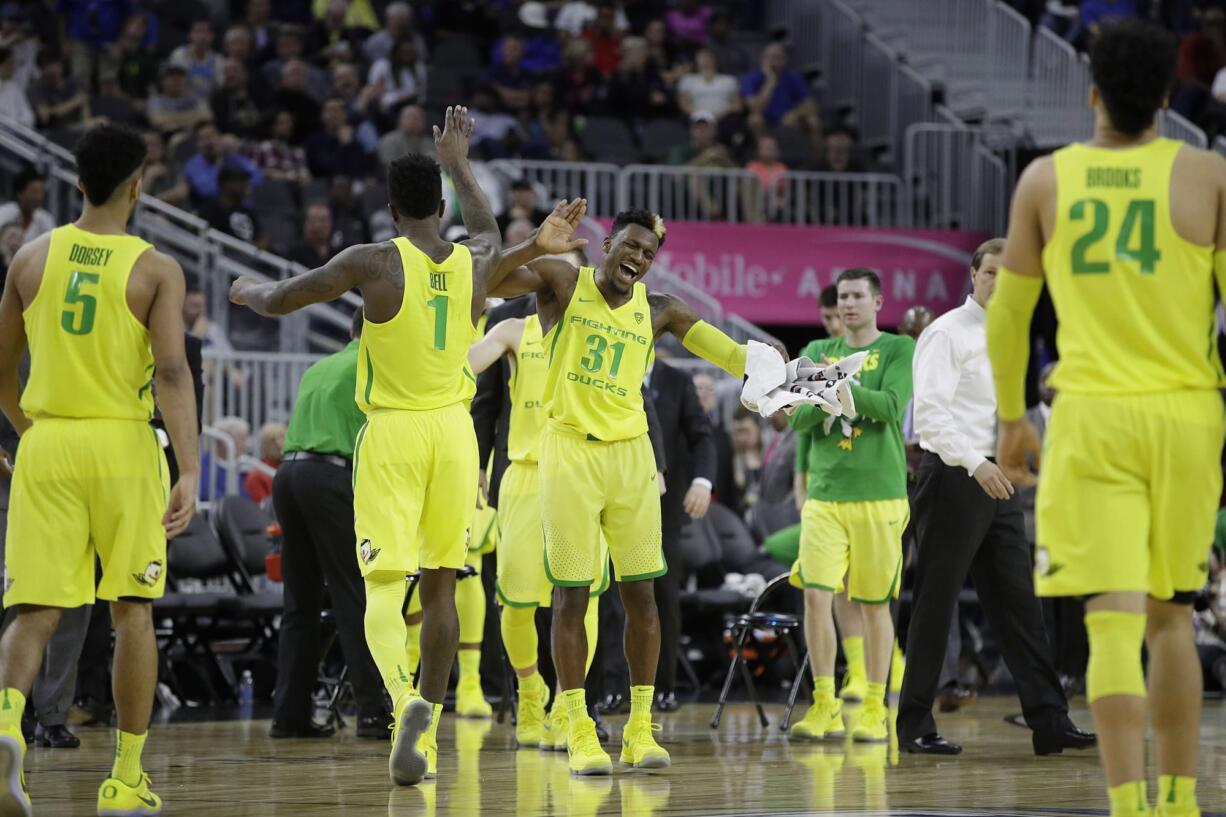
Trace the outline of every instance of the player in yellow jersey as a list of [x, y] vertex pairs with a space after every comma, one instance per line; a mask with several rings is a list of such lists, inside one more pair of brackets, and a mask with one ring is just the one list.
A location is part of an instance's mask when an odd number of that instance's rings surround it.
[[618, 213], [604, 242], [605, 257], [598, 268], [576, 268], [566, 261], [541, 257], [550, 252], [538, 236], [504, 252], [498, 273], [507, 275], [502, 290], [508, 294], [535, 290], [549, 363], [546, 390], [548, 421], [541, 439], [539, 477], [548, 576], [556, 586], [553, 616], [553, 656], [570, 722], [568, 745], [573, 774], [608, 774], [612, 761], [600, 746], [584, 697], [585, 618], [589, 588], [602, 577], [601, 533], [607, 543], [626, 613], [625, 646], [631, 681], [631, 715], [623, 734], [621, 761], [640, 767], [667, 767], [670, 755], [654, 741], [651, 711], [661, 635], [651, 580], [666, 571], [661, 548], [661, 518], [655, 467], [640, 388], [652, 358], [656, 335], [673, 333], [688, 349], [739, 377], [744, 376], [748, 349], [699, 319], [693, 309], [675, 295], [649, 294], [642, 281], [666, 236], [660, 217], [643, 209]]
[[[99, 788], [98, 814], [159, 815], [162, 806], [140, 764], [158, 675], [151, 601], [163, 594], [167, 540], [184, 531], [194, 514], [199, 469], [194, 391], [184, 352], [184, 277], [178, 263], [125, 230], [140, 195], [146, 148], [141, 135], [109, 124], [87, 131], [75, 150], [84, 208], [76, 223], [57, 228], [24, 246], [14, 258], [0, 301], [0, 408], [21, 436], [8, 521], [4, 606], [17, 612], [0, 643], [0, 816], [31, 814], [21, 771], [25, 749], [20, 722], [26, 698], [63, 609], [108, 600], [116, 636], [113, 672], [117, 715], [117, 754], [112, 772]], [[150, 424], [156, 396], [181, 471], [172, 489], [162, 449]], [[30, 375], [24, 391], [19, 389], [17, 367], [29, 343]], [[102, 563], [102, 577], [95, 591], [95, 556]]]
[[[534, 612], [540, 607], [551, 606], [552, 586], [545, 571], [538, 470], [538, 454], [541, 435], [546, 422], [545, 395], [548, 362], [538, 315], [501, 321], [469, 353], [469, 364], [478, 375], [506, 355], [512, 364], [509, 382], [510, 410], [507, 452], [510, 463], [501, 483], [499, 517], [501, 536], [497, 552], [496, 592], [503, 607], [500, 620], [503, 643], [517, 679], [519, 696], [516, 723], [517, 744], [550, 749], [565, 745], [565, 707], [555, 706], [548, 729], [544, 717], [550, 690], [537, 671], [538, 644]], [[588, 642], [585, 668], [590, 669], [596, 645], [599, 606], [590, 603], [584, 621]], [[592, 595], [599, 595], [608, 584], [607, 566], [604, 577], [592, 586]]]
[[[444, 208], [439, 163], [415, 153], [394, 160], [388, 170], [389, 211], [400, 235], [390, 241], [347, 248], [322, 267], [280, 282], [262, 282], [246, 277], [234, 281], [230, 299], [267, 316], [279, 316], [360, 289], [365, 318], [359, 354], [356, 400], [368, 418], [354, 449], [354, 476], [356, 552], [367, 590], [366, 639], [395, 706], [389, 772], [395, 784], [411, 785], [434, 773], [438, 721], [457, 647], [456, 572], [466, 561], [471, 511], [475, 507], [478, 466], [476, 439], [467, 406], [476, 384], [465, 360], [498, 265], [501, 241], [496, 222], [466, 159], [473, 126], [465, 107], [448, 108], [443, 129], [434, 128], [437, 157], [452, 179], [471, 239], [455, 245], [440, 238], [440, 217]], [[407, 575], [418, 573], [422, 608], [420, 690], [412, 687], [406, 659], [406, 628], [402, 615]], [[582, 215], [579, 202], [554, 210], [557, 221]], [[565, 239], [558, 250], [565, 252], [572, 243]]]
[[1159, 814], [1178, 817], [1198, 814], [1195, 794], [1202, 681], [1193, 639], [1190, 601], [1206, 580], [1208, 556], [1222, 483], [1223, 405], [1218, 390], [1225, 382], [1215, 345], [1214, 280], [1226, 284], [1226, 161], [1211, 153], [1156, 136], [1156, 116], [1172, 84], [1176, 53], [1172, 35], [1139, 22], [1105, 26], [1090, 50], [1095, 136], [1031, 163], [1018, 183], [997, 287], [988, 308], [988, 339], [1001, 419], [997, 461], [1014, 485], [1035, 482], [1026, 460], [1039, 466], [1037, 434], [1023, 418], [1030, 317], [1045, 280], [1059, 317], [1059, 362], [1051, 379], [1058, 392], [1046, 435], [1037, 503], [1036, 587], [1041, 596], [1085, 596], [1090, 652], [1087, 683], [1113, 815], [1149, 814], [1145, 775], [1147, 691], [1141, 660], [1142, 643], [1149, 651], [1148, 704], [1156, 740]]

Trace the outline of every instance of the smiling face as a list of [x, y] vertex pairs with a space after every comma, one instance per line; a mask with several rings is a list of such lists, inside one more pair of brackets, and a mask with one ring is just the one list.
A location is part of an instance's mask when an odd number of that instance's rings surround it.
[[602, 263], [602, 270], [605, 278], [617, 293], [627, 295], [632, 292], [633, 285], [643, 278], [651, 266], [659, 247], [659, 240], [653, 231], [638, 224], [629, 224], [613, 235], [606, 238], [604, 242], [605, 257]]

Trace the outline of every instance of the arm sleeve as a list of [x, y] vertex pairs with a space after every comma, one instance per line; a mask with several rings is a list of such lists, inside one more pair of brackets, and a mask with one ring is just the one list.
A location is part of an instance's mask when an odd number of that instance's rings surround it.
[[652, 445], [657, 471], [665, 472], [667, 468], [664, 437], [661, 424], [653, 401], [644, 385], [642, 392], [644, 407], [647, 417], [649, 437]]
[[900, 338], [883, 364], [886, 368], [880, 389], [869, 389], [855, 385], [850, 386], [857, 412], [866, 417], [883, 422], [900, 423], [912, 393], [912, 363], [914, 344], [909, 338]]
[[926, 329], [916, 346], [913, 363], [914, 407], [914, 433], [948, 465], [961, 466], [971, 475], [986, 459], [978, 453], [964, 433], [957, 420], [949, 410], [960, 378], [960, 365], [950, 334], [943, 325]]
[[692, 380], [680, 372], [681, 377], [682, 393], [681, 411], [682, 429], [687, 441], [692, 461], [692, 479], [705, 479], [713, 484], [716, 476], [716, 451], [710, 423], [700, 403]]
[[998, 270], [997, 284], [987, 309], [987, 337], [989, 357], [994, 376], [999, 418], [1005, 421], [1017, 420], [1023, 416], [1026, 408], [1024, 379], [1030, 352], [1030, 325], [1034, 310], [1043, 288], [1043, 278], [1016, 274], [1002, 267]]

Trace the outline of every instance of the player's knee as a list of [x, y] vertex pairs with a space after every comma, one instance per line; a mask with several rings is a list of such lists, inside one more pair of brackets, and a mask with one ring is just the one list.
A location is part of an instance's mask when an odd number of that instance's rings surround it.
[[833, 610], [834, 594], [830, 591], [817, 588], [806, 588], [804, 591], [804, 600], [806, 609], [818, 612], [829, 612]]
[[1191, 599], [1176, 598], [1166, 601], [1149, 598], [1146, 607], [1146, 638], [1150, 639], [1170, 635], [1186, 635], [1191, 640], [1193, 628]]
[[1108, 609], [1088, 612], [1085, 618], [1090, 652], [1087, 670], [1087, 696], [1090, 702], [1112, 695], [1146, 696], [1146, 688], [1141, 659], [1141, 650], [1146, 630], [1145, 615]]

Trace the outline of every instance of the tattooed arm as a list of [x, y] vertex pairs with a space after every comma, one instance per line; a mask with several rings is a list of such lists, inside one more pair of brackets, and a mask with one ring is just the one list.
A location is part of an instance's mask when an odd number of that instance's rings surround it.
[[336, 299], [352, 288], [361, 287], [392, 269], [399, 270], [399, 251], [391, 242], [377, 244], [356, 245], [341, 252], [323, 266], [291, 278], [278, 281], [261, 281], [249, 276], [243, 276], [235, 280], [230, 291], [230, 302], [247, 306], [260, 315], [275, 317], [285, 315], [310, 305]]

